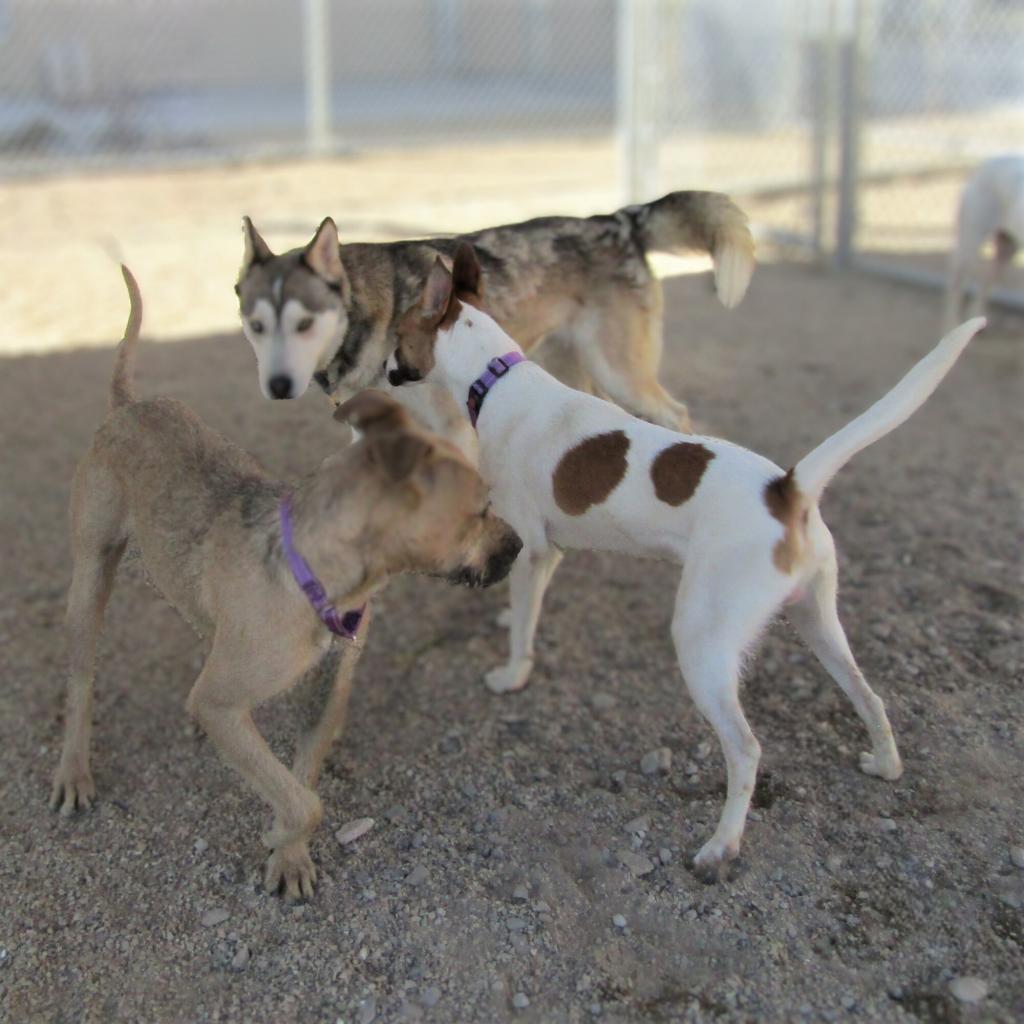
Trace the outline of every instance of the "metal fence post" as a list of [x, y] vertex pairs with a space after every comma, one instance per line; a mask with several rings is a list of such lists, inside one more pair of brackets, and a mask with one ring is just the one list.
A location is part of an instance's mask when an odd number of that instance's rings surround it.
[[837, 13], [835, 0], [828, 0], [821, 22], [809, 41], [808, 55], [811, 75], [811, 243], [816, 259], [823, 259], [826, 245], [826, 208], [829, 194], [830, 156], [833, 135], [836, 98]]
[[331, 146], [331, 119], [330, 96], [331, 75], [329, 30], [327, 0], [303, 0], [304, 70], [306, 107], [307, 149], [310, 155], [321, 155], [327, 153]]
[[649, 198], [657, 186], [656, 168], [657, 158], [657, 77], [658, 73], [657, 20], [656, 0], [618, 0], [616, 52], [617, 104], [617, 128], [621, 185], [625, 200], [630, 203]]
[[855, 0], [852, 12], [852, 24], [848, 37], [843, 40], [839, 50], [839, 180], [837, 210], [835, 263], [838, 269], [848, 269], [853, 265], [857, 218], [862, 108], [862, 47], [865, 5], [861, 0]]

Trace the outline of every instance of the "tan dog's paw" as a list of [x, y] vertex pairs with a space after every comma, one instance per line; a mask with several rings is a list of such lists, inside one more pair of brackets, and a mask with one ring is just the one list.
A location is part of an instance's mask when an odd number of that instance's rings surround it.
[[49, 805], [52, 810], [59, 811], [64, 816], [70, 816], [77, 810], [89, 810], [96, 796], [95, 786], [89, 767], [72, 767], [61, 763], [54, 776]]
[[497, 694], [518, 691], [526, 686], [533, 666], [533, 658], [525, 658], [510, 664], [489, 671], [485, 676], [485, 685], [492, 693]]
[[860, 768], [864, 773], [890, 781], [895, 781], [901, 777], [903, 769], [899, 756], [895, 754], [880, 758], [873, 753], [863, 752], [860, 756]]
[[281, 894], [289, 902], [296, 902], [313, 897], [317, 874], [316, 868], [311, 859], [307, 843], [295, 843], [273, 851], [268, 861], [265, 873], [265, 888], [272, 895]]

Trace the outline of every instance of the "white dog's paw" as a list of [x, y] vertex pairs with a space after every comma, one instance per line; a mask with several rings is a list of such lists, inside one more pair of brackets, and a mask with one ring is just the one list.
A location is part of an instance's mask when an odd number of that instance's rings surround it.
[[523, 688], [527, 684], [533, 665], [533, 658], [526, 658], [492, 670], [486, 673], [484, 681], [486, 686], [492, 693], [497, 694], [517, 691]]
[[506, 629], [510, 628], [512, 619], [511, 608], [505, 606], [498, 614], [495, 621], [498, 627]]
[[898, 780], [904, 771], [898, 754], [894, 753], [883, 757], [877, 757], [874, 753], [864, 752], [860, 754], [860, 768], [866, 774], [892, 781]]
[[703, 846], [694, 858], [693, 863], [694, 870], [700, 879], [709, 883], [724, 880], [728, 874], [728, 865], [738, 857], [740, 844], [738, 839], [727, 841], [715, 835]]

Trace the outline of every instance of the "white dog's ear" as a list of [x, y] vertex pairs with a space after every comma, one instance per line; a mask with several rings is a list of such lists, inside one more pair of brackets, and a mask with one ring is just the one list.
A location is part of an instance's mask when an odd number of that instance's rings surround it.
[[253, 264], [261, 264], [273, 258], [274, 254], [256, 229], [248, 216], [243, 216], [244, 251], [243, 262], [240, 273], [239, 279], [243, 278]]
[[452, 297], [453, 289], [453, 276], [441, 258], [437, 256], [429, 274], [420, 299], [420, 311], [423, 318], [432, 323], [439, 323], [447, 310]]
[[481, 267], [473, 245], [467, 241], [461, 241], [457, 246], [454, 256], [452, 273], [454, 292], [458, 297], [482, 297]]
[[312, 271], [332, 285], [339, 285], [346, 275], [340, 257], [340, 244], [336, 226], [332, 218], [326, 217], [321, 223], [314, 236], [303, 252], [303, 260]]

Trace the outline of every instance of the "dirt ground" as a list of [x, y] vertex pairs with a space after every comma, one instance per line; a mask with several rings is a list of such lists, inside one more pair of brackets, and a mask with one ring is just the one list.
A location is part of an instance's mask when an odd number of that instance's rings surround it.
[[[1024, 722], [1021, 535], [1024, 321], [999, 315], [921, 414], [843, 471], [823, 505], [841, 549], [841, 612], [864, 671], [888, 704], [907, 770], [896, 785], [865, 777], [856, 766], [866, 736], [849, 705], [782, 623], [770, 629], [745, 681], [744, 703], [765, 754], [742, 857], [731, 879], [706, 887], [689, 871], [688, 857], [710, 833], [724, 797], [724, 768], [712, 735], [686, 697], [667, 632], [678, 571], [668, 565], [588, 553], [567, 556], [548, 594], [533, 685], [520, 695], [493, 698], [480, 682], [505, 645], [495, 622], [505, 591], [465, 592], [428, 579], [401, 578], [382, 597], [344, 736], [320, 785], [327, 816], [312, 849], [323, 879], [313, 902], [290, 908], [259, 889], [265, 811], [186, 723], [182, 704], [201, 662], [201, 646], [130, 565], [121, 573], [101, 650], [93, 757], [100, 798], [94, 812], [66, 821], [45, 809], [62, 727], [62, 606], [69, 573], [65, 518], [71, 470], [104, 410], [112, 352], [101, 348], [6, 358], [0, 364], [0, 846], [0, 1021], [476, 1022], [699, 1021], [1018, 1021], [1024, 1018], [1024, 871], [1010, 857], [1024, 842]], [[939, 301], [932, 293], [789, 265], [761, 265], [745, 302], [731, 314], [714, 304], [704, 275], [667, 282], [668, 339], [662, 375], [706, 427], [788, 464], [882, 393], [937, 337]], [[341, 440], [320, 394], [287, 404], [261, 401], [247, 344], [236, 334], [142, 348], [139, 389], [179, 396], [284, 477], [307, 471]], [[290, 715], [285, 704], [266, 707], [259, 720], [276, 747], [288, 751]], [[949, 983], [962, 975], [981, 978], [989, 995], [976, 1005], [957, 1002]], [[663, 745], [674, 755], [667, 777], [643, 776], [640, 758]], [[333, 836], [345, 821], [373, 817], [371, 832], [344, 847]]]

